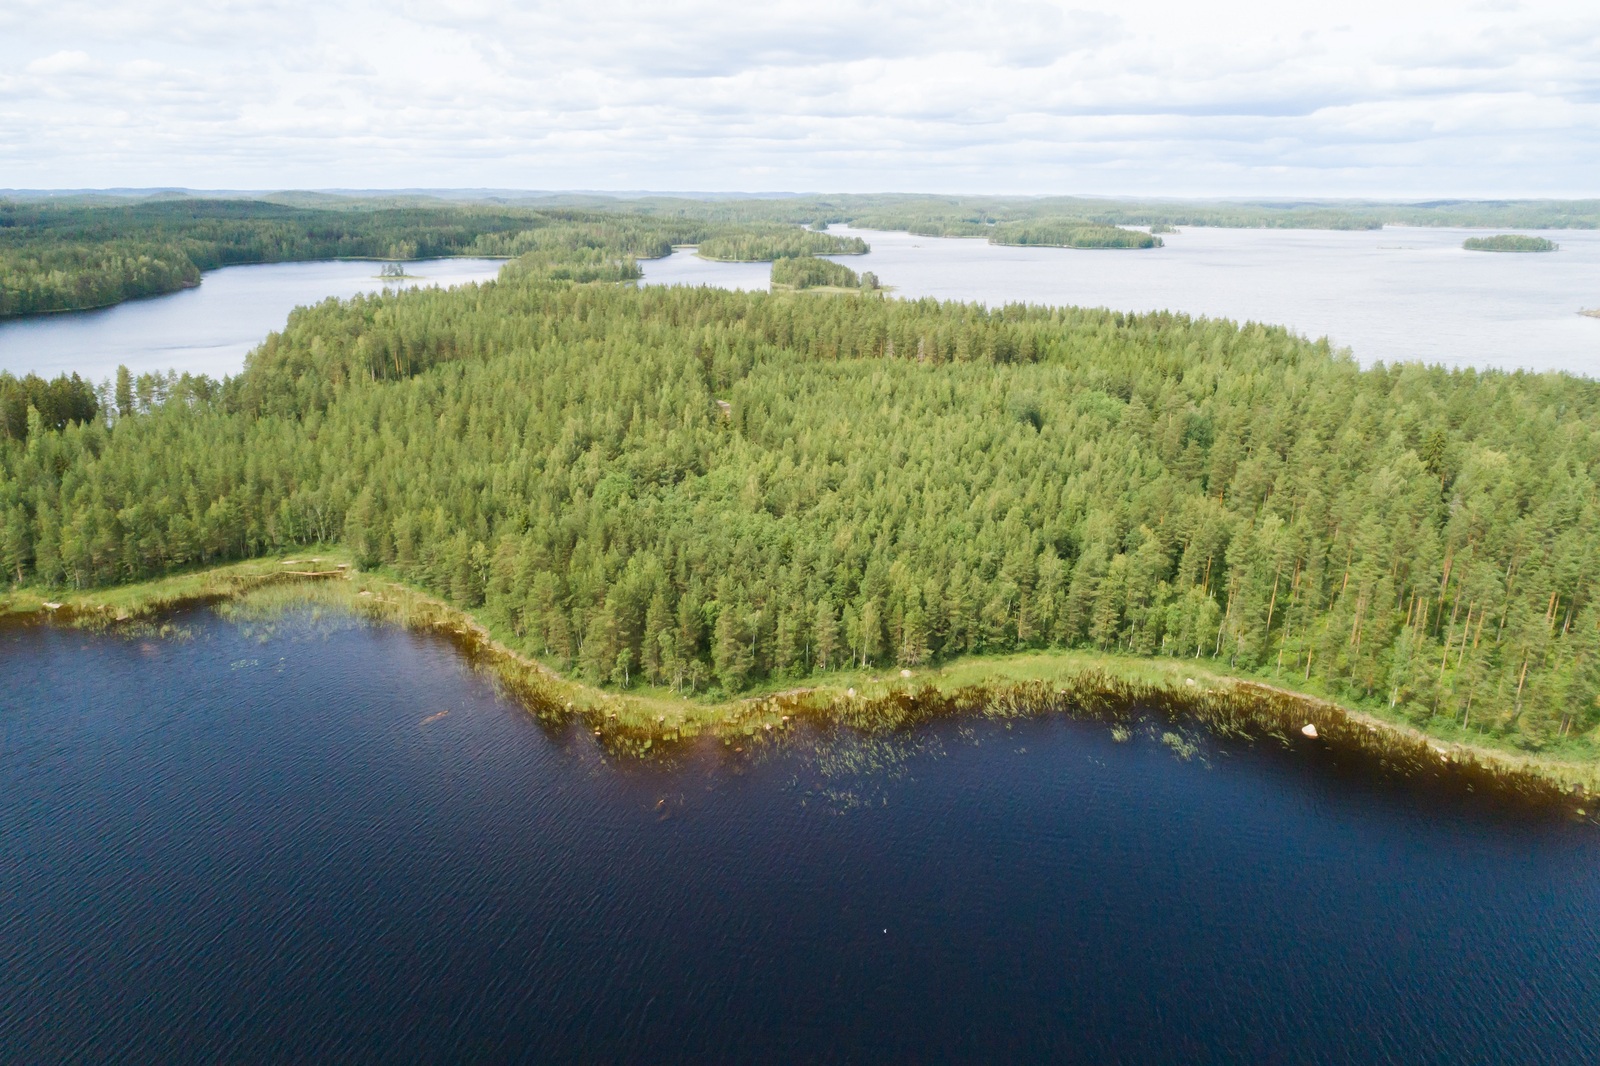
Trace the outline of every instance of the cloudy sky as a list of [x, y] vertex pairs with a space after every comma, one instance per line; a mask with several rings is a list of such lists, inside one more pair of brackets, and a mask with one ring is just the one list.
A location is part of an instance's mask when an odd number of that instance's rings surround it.
[[0, 7], [0, 187], [394, 188], [915, 191], [1188, 195], [1600, 196], [1600, 2], [1199, 2], [1193, 0], [901, 2], [671, 0], [534, 3], [511, 0], [206, 0], [6, 0]]

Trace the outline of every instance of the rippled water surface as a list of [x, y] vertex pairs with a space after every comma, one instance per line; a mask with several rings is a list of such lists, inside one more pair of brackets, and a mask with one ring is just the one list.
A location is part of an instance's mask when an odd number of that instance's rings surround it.
[[[32, 371], [45, 376], [75, 372], [97, 382], [113, 376], [119, 363], [136, 372], [179, 370], [219, 377], [240, 372], [246, 354], [274, 330], [282, 330], [293, 307], [382, 290], [381, 263], [349, 260], [238, 266], [206, 272], [199, 287], [88, 312], [73, 312], [0, 322], [0, 369], [19, 375]], [[451, 286], [495, 278], [504, 260], [452, 258], [405, 263], [406, 272], [417, 277], [402, 284]]]
[[[1562, 246], [1553, 254], [1467, 253], [1460, 244], [1482, 230], [1401, 228], [1357, 232], [1191, 228], [1165, 236], [1162, 249], [1122, 251], [1003, 247], [978, 239], [944, 239], [834, 227], [835, 232], [860, 235], [872, 246], [869, 255], [836, 257], [856, 270], [872, 270], [900, 296], [982, 301], [994, 307], [1011, 302], [1107, 307], [1127, 311], [1173, 310], [1195, 315], [1277, 324], [1348, 347], [1362, 364], [1415, 360], [1454, 366], [1525, 368], [1600, 375], [1600, 321], [1577, 312], [1600, 307], [1600, 231], [1541, 231]], [[763, 263], [760, 282], [752, 281], [752, 264], [708, 264], [681, 250], [668, 259], [642, 264], [646, 282], [763, 288], [770, 273]]]
[[1600, 1034], [1600, 841], [1593, 830], [1351, 776], [1314, 751], [1237, 750], [1202, 739], [1200, 757], [1184, 762], [1145, 729], [1119, 745], [1102, 726], [1052, 720], [947, 722], [893, 739], [798, 736], [779, 746], [707, 743], [650, 763], [610, 758], [585, 731], [538, 723], [435, 638], [308, 613], [244, 628], [199, 612], [180, 617], [183, 637], [97, 636], [39, 626], [0, 632], [0, 1061], [866, 1061], [899, 1060], [1590, 1062]]

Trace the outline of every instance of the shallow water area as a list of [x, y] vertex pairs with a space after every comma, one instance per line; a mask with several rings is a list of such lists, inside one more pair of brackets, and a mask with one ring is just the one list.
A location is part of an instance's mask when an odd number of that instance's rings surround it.
[[1087, 1061], [1586, 1061], [1600, 1032], [1591, 993], [1600, 983], [1600, 834], [1591, 826], [1520, 815], [1474, 797], [1434, 797], [1385, 778], [1353, 777], [1311, 749], [1236, 744], [1187, 733], [1189, 759], [1150, 720], [1120, 744], [1103, 724], [1050, 718], [947, 720], [890, 737], [800, 730], [788, 738], [695, 741], [649, 759], [615, 758], [583, 726], [535, 720], [443, 639], [323, 611], [297, 610], [275, 619], [230, 623], [205, 610], [178, 615], [171, 638], [140, 630], [103, 636], [40, 624], [0, 629], [0, 1058], [187, 1062], [304, 1059], [860, 1060], [961, 1058]]
[[382, 261], [338, 260], [234, 266], [206, 272], [199, 287], [91, 311], [71, 312], [0, 321], [0, 369], [18, 375], [34, 372], [46, 377], [75, 372], [94, 382], [112, 377], [121, 363], [135, 373], [174, 370], [218, 377], [239, 372], [249, 351], [261, 343], [269, 332], [282, 329], [294, 307], [396, 287], [432, 286], [449, 287], [496, 278], [504, 259], [448, 258], [404, 263], [407, 278], [397, 281], [380, 277]]

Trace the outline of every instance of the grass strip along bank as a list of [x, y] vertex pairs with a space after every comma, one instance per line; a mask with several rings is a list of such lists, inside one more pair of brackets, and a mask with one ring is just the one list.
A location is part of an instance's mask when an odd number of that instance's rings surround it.
[[803, 688], [770, 686], [737, 699], [688, 698], [665, 691], [615, 693], [576, 681], [507, 646], [508, 634], [387, 574], [358, 572], [341, 551], [322, 549], [296, 558], [252, 561], [45, 601], [28, 592], [0, 598], [0, 621], [59, 624], [110, 632], [170, 629], [166, 621], [183, 608], [212, 604], [229, 620], [258, 621], [304, 606], [323, 607], [450, 638], [474, 665], [491, 672], [529, 712], [552, 722], [581, 721], [613, 755], [641, 755], [701, 736], [742, 744], [783, 737], [800, 726], [876, 733], [903, 730], [942, 716], [1001, 718], [1052, 715], [1104, 721], [1118, 734], [1151, 712], [1174, 727], [1202, 728], [1220, 740], [1275, 744], [1287, 748], [1327, 745], [1367, 772], [1416, 778], [1448, 789], [1490, 790], [1521, 802], [1582, 817], [1591, 816], [1600, 783], [1600, 766], [1428, 735], [1413, 726], [1349, 708], [1308, 693], [1215, 673], [1197, 662], [1088, 652], [1054, 651], [971, 657], [919, 670], [846, 669], [819, 676]]

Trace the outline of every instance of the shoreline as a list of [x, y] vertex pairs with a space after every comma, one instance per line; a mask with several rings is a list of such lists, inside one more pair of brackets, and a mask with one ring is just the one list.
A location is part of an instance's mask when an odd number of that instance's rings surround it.
[[[735, 259], [707, 256], [695, 251], [694, 257], [703, 261], [724, 264], [741, 264], [774, 263], [777, 259]], [[870, 254], [870, 250], [866, 252], [847, 251], [819, 253], [809, 256], [783, 257], [777, 258], [829, 258], [837, 256], [862, 256]], [[683, 249], [698, 248], [698, 245], [682, 246]], [[674, 246], [675, 253], [680, 250], [678, 246]]]
[[[479, 259], [509, 262], [518, 257], [511, 256], [474, 254], [452, 254], [421, 258], [396, 260], [391, 258], [363, 256], [321, 257], [302, 259], [277, 259], [229, 263], [201, 271], [200, 279], [164, 291], [126, 297], [111, 302], [80, 307], [56, 308], [12, 314], [0, 315], [0, 322], [23, 321], [58, 315], [65, 315], [104, 310], [140, 301], [157, 299], [200, 287], [206, 274], [235, 267], [321, 263], [328, 262], [395, 262], [410, 263], [456, 259]], [[425, 280], [424, 276], [407, 275], [394, 280]], [[382, 280], [378, 275], [373, 280]]]
[[528, 711], [542, 718], [577, 719], [618, 753], [643, 753], [654, 744], [707, 736], [728, 740], [789, 729], [796, 722], [869, 731], [900, 729], [939, 716], [967, 714], [1007, 717], [1052, 713], [1124, 723], [1142, 709], [1204, 728], [1217, 736], [1331, 745], [1386, 770], [1458, 779], [1468, 787], [1496, 788], [1541, 803], [1571, 808], [1581, 816], [1600, 789], [1600, 761], [1577, 761], [1442, 737], [1323, 697], [1250, 678], [1217, 673], [1198, 661], [1136, 657], [1077, 650], [1043, 650], [967, 657], [915, 669], [891, 667], [836, 670], [794, 684], [775, 681], [734, 699], [711, 702], [660, 690], [612, 691], [571, 679], [509, 646], [481, 619], [381, 573], [356, 571], [341, 550], [318, 548], [294, 556], [211, 567], [138, 584], [70, 593], [53, 602], [31, 588], [0, 597], [0, 624], [48, 624], [107, 630], [149, 622], [186, 608], [218, 606], [227, 617], [249, 617], [303, 605], [322, 605], [451, 639], [472, 664], [490, 669]]

